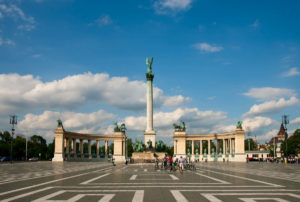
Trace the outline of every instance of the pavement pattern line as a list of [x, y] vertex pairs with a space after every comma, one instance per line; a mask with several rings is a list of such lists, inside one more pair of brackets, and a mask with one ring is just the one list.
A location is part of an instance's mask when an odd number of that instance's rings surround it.
[[285, 202], [290, 202], [284, 199], [278, 198], [259, 198], [255, 197], [257, 198], [237, 198], [240, 200], [246, 202], [250, 202], [265, 201], [265, 200], [270, 201]]
[[207, 194], [207, 193], [200, 194], [208, 200], [212, 202], [221, 202], [223, 201], [214, 196], [234, 196], [238, 195], [247, 196], [259, 195], [266, 196], [290, 196], [295, 198], [300, 199], [300, 195], [298, 195], [291, 193], [265, 193], [261, 194], [255, 193], [211, 193]]
[[12, 197], [7, 199], [1, 200], [1, 202], [7, 202], [19, 199], [30, 195], [45, 191], [54, 188], [52, 187], [48, 187], [41, 189], [30, 192], [23, 194]]
[[252, 179], [248, 178], [235, 175], [224, 173], [215, 171], [207, 170], [206, 171], [222, 175], [229, 176], [241, 179], [250, 181], [260, 183], [269, 185], [275, 187], [285, 187], [281, 185], [280, 185], [267, 182], [259, 180]]
[[138, 175], [132, 175], [130, 178], [130, 180], [136, 180], [137, 176]]
[[0, 196], [16, 192], [25, 190], [41, 186], [53, 183], [54, 182], [62, 181], [64, 180], [71, 179], [73, 178], [82, 176], [91, 174], [92, 173], [99, 172], [105, 170], [110, 169], [112, 168], [105, 168], [103, 169], [102, 169], [94, 171], [87, 173], [83, 173], [71, 176], [50, 181], [34, 185], [21, 188], [17, 189], [4, 192], [0, 193]]
[[109, 175], [113, 173], [107, 173], [102, 175], [101, 175], [97, 177], [91, 179], [83, 182], [79, 184], [85, 185], [88, 184], [89, 184], [89, 183], [97, 180], [104, 177]]
[[[77, 200], [74, 200], [76, 196], [71, 198], [72, 199], [64, 200], [47, 200], [61, 194], [68, 192], [73, 192], [78, 193], [82, 192], [83, 193], [90, 193], [88, 192], [94, 193], [113, 192], [111, 193], [120, 192], [134, 192], [134, 196], [133, 197], [132, 202], [143, 202], [144, 196], [144, 190], [60, 190], [37, 199], [32, 202], [55, 202], [53, 201], [60, 202], [64, 202], [62, 201], [70, 202], [74, 202]], [[49, 190], [54, 188], [56, 187], [46, 187], [46, 188], [34, 191], [19, 195], [3, 200], [0, 201], [2, 202], [7, 202], [22, 198], [44, 191]], [[107, 202], [110, 200], [104, 200], [101, 202]]]
[[223, 180], [218, 179], [210, 176], [206, 175], [196, 172], [195, 174], [200, 176], [208, 178], [218, 182], [222, 184], [232, 184]]
[[2, 178], [0, 178], [5, 180], [0, 181], [0, 185], [9, 183], [22, 181], [27, 180], [35, 179], [43, 177], [47, 177], [56, 175], [60, 174], [64, 174], [68, 173], [77, 172], [84, 170], [90, 169], [101, 168], [108, 165], [104, 165], [98, 166], [100, 165], [92, 166], [90, 165], [86, 167], [72, 168], [68, 168], [64, 170], [60, 169], [56, 170], [52, 170], [48, 171], [40, 170], [37, 172], [32, 172], [26, 173], [24, 176], [24, 173], [18, 174], [8, 174], [6, 175], [10, 177]]

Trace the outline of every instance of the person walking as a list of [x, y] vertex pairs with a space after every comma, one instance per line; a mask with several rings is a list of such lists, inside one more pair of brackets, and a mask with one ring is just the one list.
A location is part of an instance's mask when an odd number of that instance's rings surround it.
[[179, 160], [179, 167], [181, 174], [183, 172], [184, 166], [184, 161], [185, 161], [182, 156], [181, 156]]
[[173, 162], [173, 159], [170, 155], [169, 160], [170, 172], [173, 170], [173, 164], [172, 166]]

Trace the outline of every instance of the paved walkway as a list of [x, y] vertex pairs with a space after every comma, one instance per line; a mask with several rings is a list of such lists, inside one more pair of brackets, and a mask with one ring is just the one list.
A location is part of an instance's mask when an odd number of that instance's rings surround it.
[[172, 172], [164, 170], [155, 170], [153, 165], [118, 165], [114, 167], [107, 163], [68, 162], [64, 163], [38, 162], [9, 165], [11, 164], [0, 164], [0, 201], [32, 201], [39, 202], [46, 201], [59, 202], [66, 201], [70, 202], [79, 201], [99, 201], [103, 202], [110, 201], [132, 201], [136, 202], [147, 201], [212, 201], [216, 202], [223, 201], [243, 201], [247, 202], [262, 201], [276, 201], [280, 202], [293, 201], [300, 201], [300, 165], [265, 164], [253, 163], [199, 163], [196, 171]]

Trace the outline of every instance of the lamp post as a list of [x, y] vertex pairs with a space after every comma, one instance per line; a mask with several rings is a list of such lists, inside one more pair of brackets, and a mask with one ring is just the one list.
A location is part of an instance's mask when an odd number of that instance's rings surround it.
[[246, 131], [247, 129], [248, 143], [248, 151], [250, 151], [250, 139], [251, 131], [249, 127], [247, 127]]
[[283, 123], [285, 127], [284, 126], [285, 132], [285, 145], [286, 143], [285, 148], [285, 154], [286, 152], [285, 157], [286, 155], [285, 165], [287, 162], [288, 155], [287, 150], [287, 138], [288, 140], [287, 127], [286, 127], [288, 123], [289, 125], [289, 122], [288, 115], [283, 115], [282, 118], [282, 123]]
[[10, 118], [10, 123], [12, 126], [11, 142], [10, 155], [10, 159], [12, 164], [13, 153], [12, 155], [12, 150], [13, 146], [12, 148], [13, 144], [12, 146], [13, 142], [13, 138], [15, 130], [15, 125], [17, 125], [17, 116], [15, 115], [11, 115]]

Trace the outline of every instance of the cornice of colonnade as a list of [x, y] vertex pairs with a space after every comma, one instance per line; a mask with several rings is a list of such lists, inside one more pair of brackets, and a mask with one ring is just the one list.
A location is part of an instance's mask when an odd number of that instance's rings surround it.
[[236, 129], [235, 131], [231, 132], [221, 133], [203, 134], [186, 134], [186, 132], [184, 131], [175, 131], [173, 136], [174, 140], [179, 139], [185, 138], [187, 140], [208, 140], [223, 139], [234, 138], [237, 136], [244, 135], [245, 133], [246, 132], [242, 129]]
[[55, 134], [63, 134], [64, 138], [77, 139], [88, 140], [111, 141], [117, 140], [124, 141], [126, 140], [126, 136], [125, 132], [115, 132], [112, 134], [104, 135], [106, 134], [90, 134], [78, 133], [69, 131], [65, 131], [63, 127], [57, 127], [55, 131]]

